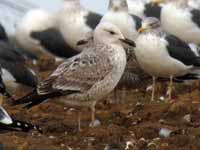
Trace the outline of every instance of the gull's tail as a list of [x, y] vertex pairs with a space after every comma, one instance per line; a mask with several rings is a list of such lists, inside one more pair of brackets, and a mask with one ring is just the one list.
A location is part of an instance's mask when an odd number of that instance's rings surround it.
[[28, 109], [32, 108], [32, 107], [41, 103], [50, 98], [52, 98], [56, 97], [61, 96], [61, 93], [59, 92], [55, 92], [47, 94], [38, 94], [36, 90], [33, 91], [29, 94], [23, 97], [13, 101], [12, 104], [13, 105], [18, 105], [25, 104], [25, 106], [24, 107]]

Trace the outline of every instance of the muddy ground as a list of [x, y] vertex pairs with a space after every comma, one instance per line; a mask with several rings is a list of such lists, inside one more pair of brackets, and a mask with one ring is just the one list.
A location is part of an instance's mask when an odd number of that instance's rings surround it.
[[[77, 132], [77, 111], [73, 109], [68, 108], [61, 103], [55, 100], [51, 102], [44, 103], [30, 110], [26, 110], [18, 106], [14, 107], [9, 106], [8, 103], [4, 102], [5, 107], [11, 115], [13, 117], [31, 122], [38, 125], [43, 129], [44, 133], [40, 135], [38, 132], [26, 133], [15, 132], [2, 134], [0, 136], [0, 142], [4, 144], [5, 150], [125, 150], [123, 149], [132, 150], [200, 150], [200, 87], [196, 82], [191, 85], [187, 85], [177, 84], [173, 99], [174, 100], [168, 101], [159, 97], [166, 94], [162, 88], [157, 94], [157, 101], [151, 102], [150, 99], [150, 92], [146, 92], [141, 89], [133, 89], [117, 90], [117, 100], [113, 93], [112, 93], [105, 99], [98, 103], [97, 107], [96, 116], [101, 124], [93, 129], [89, 127], [91, 115], [89, 110], [85, 109], [82, 113], [82, 132]], [[54, 62], [49, 62], [49, 61], [36, 67], [42, 78], [51, 72], [55, 67]], [[23, 87], [19, 87], [15, 93], [15, 97], [19, 97], [28, 92], [27, 88]], [[46, 66], [50, 66], [47, 71]]]

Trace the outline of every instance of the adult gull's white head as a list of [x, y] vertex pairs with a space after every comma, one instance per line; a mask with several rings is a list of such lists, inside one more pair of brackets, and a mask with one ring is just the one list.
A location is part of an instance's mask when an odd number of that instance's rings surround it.
[[110, 0], [109, 3], [109, 8], [108, 6], [109, 10], [116, 11], [128, 11], [128, 7], [127, 2], [126, 0]]

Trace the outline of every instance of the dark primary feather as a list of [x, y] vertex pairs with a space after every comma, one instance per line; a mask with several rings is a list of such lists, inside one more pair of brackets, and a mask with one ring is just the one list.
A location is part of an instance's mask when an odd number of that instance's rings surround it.
[[94, 30], [99, 23], [102, 17], [101, 15], [93, 12], [88, 12], [88, 15], [85, 16], [86, 22], [87, 25]]
[[8, 43], [0, 41], [0, 63], [1, 67], [5, 69], [11, 73], [14, 77], [16, 80], [16, 82], [29, 86], [33, 87], [37, 86], [38, 79], [37, 78], [30, 70], [25, 64], [25, 60], [23, 56], [16, 51], [14, 49], [12, 45]]
[[198, 74], [192, 73], [190, 73], [183, 76], [177, 77], [175, 78], [178, 80], [183, 80], [181, 81], [188, 80], [196, 80], [200, 79], [200, 75]]
[[131, 15], [131, 16], [135, 22], [136, 26], [136, 30], [137, 30], [141, 27], [142, 23], [142, 19], [139, 17], [135, 15]]
[[[10, 117], [4, 108], [0, 106], [0, 132], [3, 131], [18, 131], [29, 132], [29, 131], [34, 129], [40, 131], [38, 132], [42, 132], [40, 128], [39, 127], [23, 121], [16, 120]], [[7, 120], [9, 120], [9, 122], [5, 122], [5, 118]]]
[[192, 9], [191, 12], [192, 16], [192, 20], [199, 28], [200, 26], [200, 10], [196, 9]]
[[65, 58], [69, 58], [79, 53], [68, 45], [65, 41], [61, 33], [57, 30], [53, 28], [50, 28], [43, 31], [35, 31], [31, 33], [31, 37], [39, 41], [42, 46], [51, 53], [57, 56]]
[[145, 6], [145, 8], [144, 13], [146, 17], [155, 17], [159, 19], [160, 19], [161, 11], [162, 8], [158, 5], [156, 4], [151, 3], [147, 3]]
[[182, 41], [176, 37], [172, 35], [169, 35], [164, 38], [168, 41], [166, 42], [168, 42], [167, 49], [170, 56], [180, 61], [184, 64], [187, 65], [200, 66], [200, 58], [195, 55], [195, 54], [186, 43]]
[[15, 131], [30, 132], [32, 130], [36, 130], [41, 133], [42, 133], [42, 129], [38, 126], [22, 121], [16, 120], [13, 119], [13, 121], [12, 119], [13, 123], [8, 125], [2, 124], [0, 122], [0, 133], [3, 129], [3, 131]]
[[2, 79], [2, 73], [0, 69], [0, 93], [8, 98], [12, 98], [11, 94], [6, 90], [6, 87]]
[[8, 39], [6, 32], [3, 26], [0, 24], [0, 40], [7, 41]]
[[19, 53], [25, 57], [23, 58], [30, 60], [30, 59], [33, 60], [38, 60], [38, 56], [37, 56], [33, 53], [24, 49], [17, 47], [15, 47], [15, 50]]

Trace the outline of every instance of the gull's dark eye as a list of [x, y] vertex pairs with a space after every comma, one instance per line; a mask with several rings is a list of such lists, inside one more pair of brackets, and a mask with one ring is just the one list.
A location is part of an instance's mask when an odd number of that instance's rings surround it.
[[115, 35], [115, 32], [111, 31], [108, 32], [112, 35]]
[[155, 28], [159, 27], [159, 23], [155, 22], [153, 23], [152, 23], [149, 25], [153, 28]]

